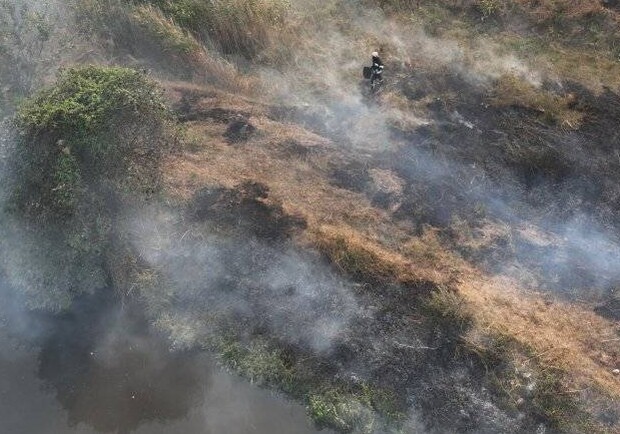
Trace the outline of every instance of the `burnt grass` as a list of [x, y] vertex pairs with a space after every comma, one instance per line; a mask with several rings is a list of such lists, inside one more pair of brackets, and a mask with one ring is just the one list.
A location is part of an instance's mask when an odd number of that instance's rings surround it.
[[[597, 96], [575, 83], [565, 83], [563, 92], [575, 96], [574, 108], [584, 113], [584, 122], [576, 131], [542, 118], [539, 112], [518, 106], [497, 108], [489, 106], [480, 95], [460, 91], [456, 100], [449, 104], [439, 104], [433, 111], [436, 123], [447, 122], [456, 112], [473, 124], [473, 129], [461, 124], [436, 129], [416, 131], [422, 141], [442, 158], [460, 162], [461, 167], [440, 182], [441, 188], [441, 205], [436, 208], [434, 224], [444, 227], [447, 214], [457, 215], [475, 224], [480, 217], [466, 201], [484, 203], [486, 217], [510, 223], [531, 221], [552, 232], [561, 231], [567, 222], [577, 221], [584, 230], [586, 243], [589, 228], [599, 229], [613, 240], [618, 240], [619, 194], [618, 179], [620, 175], [620, 144], [617, 121], [620, 110], [620, 96], [608, 90]], [[579, 263], [587, 263], [580, 252], [569, 250], [565, 256], [576, 264], [564, 263], [549, 251], [532, 254], [538, 246], [526, 245], [508, 245], [515, 253], [515, 259], [536, 270], [541, 260], [551, 262], [542, 267], [544, 285], [567, 294], [598, 285], [606, 292], [616, 284], [613, 278], [597, 282], [601, 276], [591, 275]], [[406, 179], [415, 181], [411, 174], [411, 159], [405, 154], [389, 155], [387, 160], [398, 161], [395, 170]], [[490, 260], [491, 269], [506, 263], [506, 257], [500, 257], [496, 265]], [[466, 84], [455, 77], [456, 89], [467, 89]], [[454, 192], [455, 186], [470, 185], [466, 195], [461, 188]], [[560, 280], [551, 279], [543, 273], [560, 275]]]
[[[175, 297], [175, 308], [218, 313], [205, 347], [219, 352], [226, 365], [255, 380], [258, 368], [252, 352], [256, 342], [267, 347], [270, 368], [258, 383], [281, 390], [306, 403], [310, 395], [328, 396], [335, 391], [345, 399], [359, 399], [390, 426], [403, 425], [411, 417], [431, 432], [535, 432], [541, 423], [555, 431], [572, 416], [582, 417], [574, 403], [562, 393], [559, 377], [549, 377], [545, 394], [530, 394], [524, 389], [508, 394], [504, 386], [515, 376], [510, 361], [511, 342], [473, 349], [462, 339], [471, 325], [467, 318], [453, 317], [428, 302], [441, 289], [429, 282], [403, 285], [369, 279], [353, 273], [343, 285], [360, 306], [342, 325], [335, 340], [320, 352], [306, 339], [299, 337], [298, 329], [310, 328], [325, 315], [341, 315], [349, 305], [336, 291], [325, 291], [302, 311], [294, 311], [297, 296], [305, 290], [297, 280], [275, 289], [265, 287], [259, 278], [281, 263], [283, 255], [291, 255], [326, 271], [336, 283], [341, 273], [325, 256], [296, 248], [291, 239], [308, 226], [302, 217], [288, 215], [263, 184], [249, 182], [232, 189], [209, 185], [198, 191], [188, 205], [176, 233], [185, 234], [175, 247], [186, 254], [172, 260], [169, 269], [183, 269], [184, 263], [209, 271], [200, 261], [205, 238], [217, 249], [224, 265], [211, 282], [216, 292], [191, 289]], [[340, 155], [329, 171], [331, 182], [341, 188], [368, 194], [375, 206], [391, 208], [394, 220], [409, 220], [417, 232], [430, 225], [443, 229], [446, 244], [454, 241], [452, 224], [456, 215], [475, 228], [490, 220], [514, 223], [531, 220], [550, 229], [576, 216], [586, 215], [596, 224], [611, 229], [615, 223], [618, 202], [614, 201], [615, 177], [620, 162], [606, 157], [617, 148], [614, 118], [620, 105], [620, 96], [608, 91], [598, 97], [573, 84], [565, 84], [563, 92], [578, 94], [574, 104], [587, 115], [582, 126], [576, 132], [550, 122], [538, 111], [518, 106], [497, 108], [488, 104], [488, 90], [471, 84], [457, 74], [431, 75], [418, 74], [402, 84], [406, 96], [417, 101], [440, 89], [427, 107], [434, 124], [409, 131], [392, 125], [390, 140], [399, 145], [371, 157]], [[573, 264], [551, 262], [541, 266], [537, 259], [547, 257], [551, 248], [508, 240], [496, 244], [491, 251], [473, 251], [454, 245], [465, 256], [494, 271], [507, 261], [520, 261], [538, 271], [544, 280], [546, 272], [563, 269], [563, 280], [553, 281], [550, 276], [544, 284], [554, 288], [579, 287], [600, 283], [577, 267], [578, 273], [567, 273]], [[243, 114], [196, 107], [197, 98], [182, 102], [177, 111], [183, 120], [213, 119], [228, 125], [231, 143], [248, 139], [241, 131], [249, 117]], [[292, 110], [274, 107], [270, 115], [276, 119], [297, 122], [333, 139], [345, 141], [346, 134], [315, 108]], [[390, 170], [406, 182], [401, 198], [374, 190], [370, 169]], [[280, 145], [288, 157], [307, 154], [294, 143]], [[600, 173], [611, 182], [600, 184]], [[329, 421], [325, 425], [347, 431]]]
[[299, 159], [304, 160], [309, 158], [313, 156], [320, 155], [324, 150], [318, 147], [310, 147], [306, 146], [299, 142], [293, 139], [288, 139], [283, 141], [278, 144], [278, 157], [285, 159]]
[[176, 114], [177, 119], [181, 122], [186, 122], [208, 120], [213, 120], [219, 123], [228, 124], [240, 118], [249, 118], [250, 114], [246, 112], [218, 107], [204, 106], [199, 103], [201, 99], [217, 96], [217, 93], [199, 89], [193, 89], [184, 91], [179, 101], [171, 107]]
[[216, 228], [239, 234], [248, 234], [267, 243], [278, 243], [287, 239], [297, 230], [304, 230], [308, 226], [302, 217], [287, 215], [279, 204], [269, 204], [265, 202], [269, 195], [269, 188], [263, 184], [254, 182], [245, 182], [236, 189], [228, 189], [220, 187], [205, 187], [196, 193], [188, 209], [187, 215], [191, 221], [207, 221], [215, 224]]
[[258, 131], [256, 127], [245, 117], [241, 115], [237, 115], [234, 120], [230, 122], [226, 131], [224, 135], [230, 144], [237, 144], [245, 142], [252, 138]]
[[[377, 207], [394, 208], [392, 197], [383, 197], [371, 188], [368, 171], [373, 168], [390, 170], [406, 182], [402, 200], [393, 214], [393, 219], [410, 221], [418, 233], [426, 224], [443, 229], [444, 241], [454, 249], [492, 272], [501, 272], [507, 263], [520, 264], [536, 274], [537, 288], [550, 290], [565, 297], [584, 296], [584, 289], [596, 296], [608, 294], [618, 283], [617, 274], [608, 268], [588, 271], [588, 240], [602, 235], [618, 243], [620, 222], [620, 133], [617, 126], [620, 115], [620, 95], [607, 88], [599, 96], [575, 82], [545, 83], [541, 89], [561, 97], [572, 96], [571, 109], [583, 114], [583, 123], [574, 129], [560, 123], [542, 111], [519, 105], [497, 106], [492, 104], [492, 85], [473, 84], [458, 73], [447, 72], [436, 74], [417, 71], [398, 82], [398, 89], [411, 101], [430, 100], [426, 107], [432, 123], [408, 131], [395, 124], [390, 127], [391, 141], [397, 145], [370, 158], [354, 156], [332, 171], [332, 184], [356, 192], [365, 192]], [[508, 239], [498, 239], [496, 244], [487, 250], [475, 250], [459, 244], [453, 225], [455, 219], [465, 221], [470, 229], [475, 230], [487, 222], [506, 223], [512, 226], [532, 223], [547, 231], [564, 237], [564, 231], [579, 227], [581, 237], [557, 254], [558, 245], [539, 246], [514, 234]], [[340, 137], [342, 132], [335, 131], [331, 137]]]
[[[178, 233], [191, 229], [194, 235], [184, 237], [175, 248], [189, 253], [172, 258], [170, 269], [183, 269], [182, 261], [200, 264], [200, 246], [204, 244], [204, 236], [215, 233], [222, 237], [210, 239], [209, 246], [216, 245], [224, 267], [215, 278], [215, 292], [203, 291], [197, 299], [194, 289], [176, 296], [175, 305], [180, 308], [217, 313], [216, 334], [228, 342], [225, 350], [215, 346], [229, 366], [255, 379], [257, 367], [250, 374], [241, 367], [255, 342], [265, 343], [278, 361], [270, 360], [270, 373], [258, 383], [279, 389], [304, 402], [309, 395], [327, 396], [334, 391], [348, 399], [365, 398], [364, 404], [377, 414], [386, 426], [402, 426], [414, 413], [416, 421], [433, 432], [534, 432], [539, 422], [553, 425], [526, 395], [520, 408], [509, 405], [509, 399], [494, 380], [512, 369], [501, 351], [482, 355], [468, 350], [461, 338], [470, 326], [469, 317], [451, 318], [427, 303], [429, 295], [438, 289], [431, 281], [408, 285], [373, 282], [351, 275], [353, 282], [341, 281], [340, 274], [326, 258], [294, 246], [290, 238], [307, 227], [304, 219], [286, 214], [278, 203], [271, 202], [268, 187], [257, 183], [244, 183], [233, 189], [207, 187], [197, 192], [188, 205]], [[262, 286], [260, 278], [272, 267], [279, 266], [283, 252], [310, 264], [329, 276], [324, 292], [301, 311], [294, 311], [297, 295], [304, 292], [303, 283], [292, 275], [289, 284], [273, 289]], [[323, 317], [346, 317], [335, 340], [319, 352], [306, 339], [296, 337]], [[358, 308], [347, 316], [351, 302], [329, 285], [342, 286], [355, 298]], [[248, 310], [236, 306], [252, 306]]]

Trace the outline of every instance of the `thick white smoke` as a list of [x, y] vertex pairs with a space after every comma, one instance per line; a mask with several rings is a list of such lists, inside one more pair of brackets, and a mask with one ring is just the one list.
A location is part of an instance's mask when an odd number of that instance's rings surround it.
[[352, 291], [352, 284], [337, 276], [318, 260], [291, 247], [267, 244], [247, 234], [247, 238], [228, 238], [178, 226], [178, 217], [168, 212], [150, 212], [132, 218], [131, 223], [135, 246], [143, 259], [169, 283], [166, 294], [143, 294], [146, 300], [151, 301], [155, 310], [164, 298], [170, 300], [159, 313], [158, 324], [170, 330], [176, 348], [185, 348], [195, 346], [199, 338], [211, 333], [206, 317], [240, 317], [249, 319], [252, 324], [264, 324], [273, 336], [293, 344], [308, 346], [319, 352], [327, 350], [360, 310]]

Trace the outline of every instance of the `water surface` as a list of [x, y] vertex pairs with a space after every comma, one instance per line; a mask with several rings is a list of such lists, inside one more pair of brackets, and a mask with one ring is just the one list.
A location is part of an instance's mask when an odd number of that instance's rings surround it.
[[275, 433], [308, 434], [318, 432], [309, 423], [303, 407], [252, 385], [245, 381], [220, 369], [207, 354], [199, 352], [171, 352], [165, 339], [149, 330], [142, 320], [137, 319], [119, 306], [102, 308], [100, 303], [92, 300], [77, 306], [73, 313], [33, 320], [22, 312], [0, 315], [0, 433], [15, 434], [76, 434], [109, 433], [168, 434], [208, 434]]

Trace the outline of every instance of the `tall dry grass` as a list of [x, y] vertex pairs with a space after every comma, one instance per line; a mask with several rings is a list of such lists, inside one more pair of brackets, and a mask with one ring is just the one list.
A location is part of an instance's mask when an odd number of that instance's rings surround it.
[[290, 10], [290, 3], [286, 0], [183, 0], [179, 1], [163, 0], [146, 0], [145, 3], [149, 3], [158, 7], [177, 24], [189, 31], [204, 43], [220, 50], [226, 54], [240, 55], [250, 59], [256, 57], [269, 43], [273, 30], [277, 29], [284, 25]]
[[134, 59], [174, 77], [204, 83], [215, 84], [228, 90], [250, 93], [258, 88], [256, 79], [240, 73], [237, 67], [225, 58], [216, 50], [210, 50], [191, 30], [179, 24], [172, 15], [168, 14], [158, 6], [144, 2], [138, 3], [129, 3], [118, 0], [77, 0], [74, 4], [79, 29], [84, 35], [95, 36], [108, 52], [117, 56], [113, 63], [124, 63], [127, 55], [129, 59]]

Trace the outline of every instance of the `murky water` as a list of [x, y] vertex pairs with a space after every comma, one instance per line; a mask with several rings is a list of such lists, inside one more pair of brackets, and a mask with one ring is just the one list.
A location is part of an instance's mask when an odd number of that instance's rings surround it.
[[103, 309], [91, 301], [77, 308], [74, 314], [34, 321], [12, 311], [9, 319], [0, 315], [0, 433], [12, 434], [101, 433], [175, 434], [312, 433], [318, 432], [308, 422], [303, 407], [252, 385], [221, 370], [208, 355], [198, 352], [173, 353], [169, 351], [166, 341], [148, 330], [144, 323], [117, 306]]

